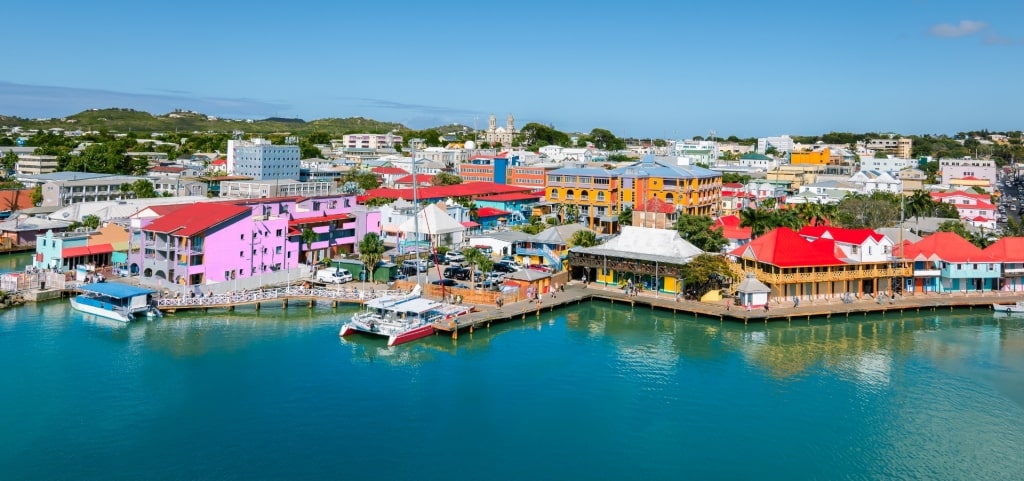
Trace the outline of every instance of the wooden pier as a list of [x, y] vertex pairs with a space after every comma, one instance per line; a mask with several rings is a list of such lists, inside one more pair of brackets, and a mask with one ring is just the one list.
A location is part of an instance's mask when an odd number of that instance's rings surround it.
[[657, 295], [646, 293], [636, 296], [628, 296], [620, 289], [607, 289], [593, 285], [585, 287], [577, 283], [565, 286], [565, 291], [557, 293], [556, 298], [546, 294], [540, 303], [533, 301], [521, 301], [501, 306], [479, 306], [478, 310], [455, 319], [434, 323], [435, 330], [450, 333], [456, 339], [460, 330], [472, 330], [482, 327], [489, 327], [492, 323], [522, 319], [548, 312], [560, 307], [579, 304], [585, 301], [600, 300], [633, 308], [671, 312], [678, 317], [707, 318], [741, 323], [779, 321], [809, 321], [813, 319], [853, 319], [879, 313], [883, 316], [900, 316], [925, 312], [948, 312], [958, 309], [992, 311], [992, 304], [1008, 304], [1024, 299], [1024, 292], [922, 294], [894, 299], [867, 299], [844, 303], [837, 299], [832, 301], [802, 301], [797, 307], [791, 302], [773, 302], [768, 309], [747, 310], [740, 306], [727, 306], [725, 302], [716, 303], [676, 300], [675, 295], [662, 293]]
[[164, 312], [174, 313], [179, 310], [192, 310], [225, 309], [230, 311], [239, 306], [254, 306], [257, 311], [264, 305], [269, 304], [287, 308], [290, 302], [304, 303], [311, 308], [320, 303], [327, 303], [334, 307], [344, 303], [353, 304], [361, 304], [374, 298], [389, 295], [399, 295], [403, 292], [393, 290], [344, 288], [337, 289], [322, 287], [307, 287], [291, 286], [287, 287], [249, 291], [236, 293], [191, 297], [164, 297], [157, 300], [157, 308]]

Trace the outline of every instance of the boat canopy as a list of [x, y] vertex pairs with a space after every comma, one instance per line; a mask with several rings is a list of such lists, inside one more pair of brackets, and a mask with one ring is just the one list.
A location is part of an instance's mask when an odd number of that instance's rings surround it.
[[127, 299], [142, 295], [152, 294], [156, 291], [149, 289], [120, 283], [110, 282], [103, 282], [99, 283], [94, 283], [82, 284], [78, 286], [79, 290], [104, 296], [117, 299]]
[[389, 311], [421, 314], [436, 309], [441, 304], [429, 299], [419, 298], [415, 298], [397, 302], [385, 298], [370, 300], [365, 304], [368, 308], [375, 309], [384, 309]]

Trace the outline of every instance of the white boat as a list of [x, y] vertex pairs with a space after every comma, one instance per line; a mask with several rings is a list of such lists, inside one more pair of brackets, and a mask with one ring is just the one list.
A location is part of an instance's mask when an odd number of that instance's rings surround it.
[[993, 310], [996, 312], [1000, 312], [1008, 314], [1024, 313], [1024, 301], [1018, 301], [1013, 304], [993, 304]]
[[134, 320], [137, 315], [144, 315], [152, 317], [159, 317], [161, 312], [153, 305], [152, 295], [155, 291], [148, 289], [119, 283], [107, 282], [82, 284], [77, 288], [83, 293], [71, 298], [71, 304], [74, 309], [106, 318], [126, 322]]
[[417, 284], [410, 293], [399, 296], [387, 296], [371, 300], [364, 304], [365, 310], [352, 316], [341, 328], [339, 335], [343, 337], [358, 332], [388, 337], [388, 346], [394, 346], [428, 336], [434, 333], [433, 323], [439, 321], [452, 318], [468, 312], [470, 308], [466, 306], [448, 304], [420, 297], [423, 289]]

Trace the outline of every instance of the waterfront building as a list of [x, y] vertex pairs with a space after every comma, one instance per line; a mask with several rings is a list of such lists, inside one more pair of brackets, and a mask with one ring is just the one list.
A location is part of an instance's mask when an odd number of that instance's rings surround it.
[[48, 218], [24, 215], [14, 215], [0, 222], [0, 245], [7, 246], [31, 244], [35, 242], [37, 237], [49, 231], [60, 232], [66, 231], [71, 222], [67, 221], [53, 220]]
[[1015, 292], [1024, 291], [1024, 237], [1003, 237], [998, 240], [983, 250], [984, 253], [1000, 263], [1001, 278], [995, 288], [1002, 291], [1010, 291]]
[[273, 145], [269, 140], [259, 138], [249, 141], [229, 139], [226, 166], [228, 175], [238, 175], [249, 176], [258, 181], [265, 180], [298, 180], [300, 171], [300, 150], [298, 145]]
[[952, 232], [936, 232], [915, 243], [907, 243], [897, 251], [900, 257], [913, 262], [912, 281], [912, 292], [948, 292], [991, 291], [997, 288], [1002, 275], [1002, 261], [994, 256], [1004, 245], [993, 250], [986, 252]]
[[832, 227], [807, 227], [799, 233], [781, 226], [730, 252], [736, 260], [737, 270], [753, 273], [772, 289], [771, 296], [775, 298], [830, 299], [848, 295], [863, 296], [900, 289], [900, 279], [911, 276], [910, 265], [891, 256], [892, 241], [868, 229], [844, 229]]
[[611, 174], [619, 178], [619, 211], [629, 208], [637, 211], [637, 206], [643, 207], [648, 199], [656, 198], [663, 202], [672, 206], [675, 210], [685, 214], [710, 216], [718, 210], [721, 196], [722, 178], [720, 173], [697, 166], [679, 165], [673, 159], [648, 155], [639, 162], [612, 170]]
[[769, 302], [769, 295], [772, 289], [759, 280], [754, 273], [747, 273], [745, 277], [736, 287], [736, 296], [740, 305], [748, 309], [757, 309], [765, 307]]
[[482, 233], [477, 233], [470, 236], [469, 241], [469, 246], [482, 246], [489, 247], [495, 257], [502, 257], [511, 255], [515, 256], [515, 249], [517, 242], [524, 241], [529, 241], [534, 236], [518, 231], [498, 231], [500, 232]]
[[546, 200], [552, 204], [554, 210], [568, 209], [571, 205], [575, 206], [579, 218], [584, 219], [587, 226], [599, 233], [610, 233], [615, 231], [618, 222], [619, 204], [618, 206], [619, 181], [618, 176], [611, 171], [598, 167], [569, 166], [547, 172]]
[[556, 272], [565, 271], [565, 263], [570, 247], [570, 240], [575, 232], [582, 230], [590, 230], [581, 224], [574, 223], [549, 227], [531, 238], [516, 242], [515, 251], [516, 260], [520, 263], [528, 266], [533, 265], [546, 266]]
[[684, 292], [683, 266], [703, 251], [680, 237], [678, 231], [631, 226], [623, 226], [620, 233], [601, 245], [589, 247], [573, 247], [568, 250], [568, 263], [576, 279], [585, 274], [589, 280], [598, 284], [621, 287], [630, 281], [646, 290], [654, 290], [671, 293]]
[[35, 238], [36, 249], [32, 264], [37, 269], [62, 269], [66, 271], [73, 270], [78, 263], [86, 264], [91, 262], [102, 263], [102, 257], [109, 258], [112, 249], [96, 249], [95, 258], [90, 252], [87, 246], [90, 233], [85, 231], [57, 232], [48, 229], [45, 233], [37, 234]]

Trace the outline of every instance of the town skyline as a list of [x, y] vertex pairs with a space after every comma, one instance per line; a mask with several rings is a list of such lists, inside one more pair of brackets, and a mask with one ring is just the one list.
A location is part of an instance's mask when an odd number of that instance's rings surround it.
[[[393, 2], [385, 23], [353, 20], [371, 13], [341, 5], [306, 2], [290, 6], [295, 15], [186, 1], [171, 12], [149, 5], [133, 5], [131, 10], [109, 12], [74, 3], [55, 10], [39, 5], [20, 5], [19, 18], [45, 18], [53, 34], [39, 36], [32, 22], [12, 22], [4, 27], [14, 51], [41, 52], [0, 77], [0, 112], [25, 117], [59, 117], [86, 109], [116, 107], [162, 113], [180, 109], [237, 119], [362, 117], [400, 123], [414, 129], [457, 123], [485, 130], [489, 115], [515, 115], [517, 128], [534, 121], [566, 132], [605, 128], [623, 137], [684, 138], [716, 132], [743, 137], [820, 132], [897, 132], [905, 134], [952, 134], [984, 127], [996, 131], [1019, 130], [1016, 120], [1024, 99], [1011, 94], [1019, 65], [1010, 61], [1024, 49], [1024, 35], [1012, 21], [1024, 12], [1024, 7], [1010, 1], [968, 6], [946, 1], [868, 2], [852, 12], [833, 12], [809, 2], [736, 6], [633, 4], [600, 9], [519, 1], [516, 5], [456, 2], [439, 11], [431, 5]], [[93, 28], [114, 21], [117, 29]]]

